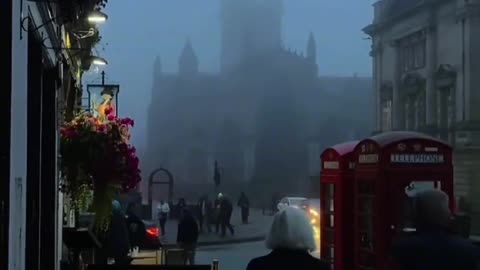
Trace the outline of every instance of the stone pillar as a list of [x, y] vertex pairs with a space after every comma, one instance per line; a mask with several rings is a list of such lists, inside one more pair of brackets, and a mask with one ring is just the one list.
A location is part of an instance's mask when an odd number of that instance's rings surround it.
[[[466, 90], [465, 99], [466, 120], [474, 122], [480, 122], [480, 105], [480, 75], [480, 63], [478, 60], [480, 56], [480, 16], [477, 15], [480, 13], [480, 3], [476, 3], [471, 8], [477, 12], [470, 13], [466, 20], [465, 54], [466, 67], [465, 74], [465, 83], [466, 81], [465, 90]], [[479, 145], [480, 143], [480, 134], [476, 134]]]
[[402, 101], [401, 84], [401, 79], [400, 58], [400, 54], [397, 46], [393, 43], [394, 49], [394, 55], [395, 53], [394, 61], [393, 92], [392, 112], [393, 130], [400, 130], [404, 129], [404, 105]]
[[437, 92], [434, 75], [437, 67], [437, 33], [433, 22], [426, 30], [426, 94], [426, 98], [425, 102], [426, 108], [426, 126], [435, 125], [436, 121], [436, 104], [437, 106], [436, 97]]
[[374, 95], [376, 107], [375, 106], [376, 130], [378, 131], [382, 130], [382, 111], [381, 96], [382, 80], [383, 82], [382, 73], [382, 48], [380, 44], [382, 43], [378, 42], [373, 44], [372, 48], [373, 66], [373, 79]]

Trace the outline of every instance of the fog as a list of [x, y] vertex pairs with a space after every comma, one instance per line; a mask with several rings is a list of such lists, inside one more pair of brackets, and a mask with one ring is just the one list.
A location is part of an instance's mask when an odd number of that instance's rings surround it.
[[[179, 68], [179, 58], [188, 39], [198, 59], [199, 72], [214, 81], [215, 88], [201, 91], [257, 91], [262, 84], [271, 87], [282, 83], [275, 82], [275, 72], [261, 79], [244, 74], [241, 78], [229, 78], [229, 84], [224, 82], [225, 76], [219, 76], [222, 46], [220, 5], [219, 0], [141, 0], [137, 1], [110, 1], [105, 11], [110, 15], [107, 23], [101, 27], [102, 41], [97, 47], [97, 53], [109, 61], [109, 65], [104, 69], [107, 75], [106, 83], [120, 83], [119, 105], [118, 112], [120, 116], [133, 118], [136, 123], [131, 141], [140, 151], [142, 158], [142, 167], [147, 175], [156, 166], [176, 163], [173, 158], [152, 145], [179, 135], [183, 132], [189, 133], [178, 126], [169, 126], [166, 132], [160, 122], [150, 121], [152, 107], [156, 107], [159, 120], [172, 121], [188, 126], [200, 120], [190, 118], [212, 107], [228, 107], [236, 101], [222, 99], [216, 100], [207, 97], [219, 97], [223, 93], [205, 93], [203, 101], [212, 103], [203, 107], [191, 108], [201, 100], [180, 101], [178, 96], [174, 98], [172, 93], [181, 89], [212, 88], [197, 80], [188, 86], [166, 87], [154, 69], [155, 59], [162, 74], [175, 75]], [[372, 1], [344, 0], [284, 0], [281, 37], [283, 47], [294, 55], [304, 57], [309, 36], [311, 32], [315, 40], [317, 69], [312, 87], [292, 85], [289, 90], [302, 87], [305, 94], [295, 93], [296, 105], [300, 109], [291, 114], [297, 117], [290, 120], [299, 140], [303, 140], [320, 152], [323, 148], [340, 140], [356, 139], [373, 131], [373, 106], [371, 94], [371, 60], [369, 56], [370, 43], [361, 29], [370, 23], [373, 15]], [[262, 121], [257, 111], [267, 110], [268, 105], [261, 103], [268, 94], [263, 94], [256, 99], [254, 120], [245, 120], [246, 115], [228, 113], [220, 110], [203, 115], [204, 119], [215, 118], [217, 122], [204, 121], [201, 125], [216, 134], [199, 144], [215, 140], [216, 145], [226, 141], [222, 147], [216, 146], [215, 154], [210, 154], [197, 167], [207, 167], [205, 177], [210, 178], [212, 160], [220, 159], [217, 148], [234, 152], [239, 149], [227, 149], [236, 133], [232, 126], [224, 135], [219, 135], [226, 122], [245, 121], [256, 128], [250, 128], [256, 134], [277, 120], [273, 111], [285, 113], [285, 107], [271, 108], [270, 116]], [[266, 146], [270, 140], [263, 143], [258, 138], [250, 147], [254, 150], [245, 150], [242, 157], [249, 151], [255, 153], [250, 165], [253, 176], [260, 159], [259, 148], [283, 148], [282, 144]], [[296, 168], [308, 177], [315, 161], [305, 157], [309, 152], [292, 154], [295, 150], [289, 149], [271, 155], [301, 155], [296, 160], [305, 162]], [[95, 69], [85, 75], [84, 84], [99, 82], [101, 69]], [[286, 132], [278, 125], [270, 130], [273, 137]], [[284, 103], [292, 97], [286, 86], [284, 98], [277, 102]], [[181, 180], [179, 169], [169, 168]], [[176, 102], [173, 114], [166, 107]], [[288, 74], [296, 71], [291, 67], [282, 71]], [[309, 79], [305, 77], [292, 80], [302, 82]], [[149, 132], [159, 135], [153, 141]], [[277, 177], [281, 175], [267, 173], [268, 177]], [[202, 96], [202, 92], [196, 91], [195, 96]], [[314, 132], [317, 139], [310, 139]], [[241, 161], [243, 168], [248, 161]], [[154, 156], [159, 156], [159, 160], [152, 160]], [[333, 129], [325, 134], [322, 130]], [[270, 166], [281, 166], [280, 162]], [[271, 160], [267, 154], [264, 159]], [[314, 151], [308, 155], [317, 155]], [[231, 171], [227, 175], [236, 175]]]

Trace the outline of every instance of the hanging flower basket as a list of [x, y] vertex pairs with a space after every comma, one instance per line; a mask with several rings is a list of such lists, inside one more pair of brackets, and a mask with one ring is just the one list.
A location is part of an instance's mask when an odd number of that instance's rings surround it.
[[105, 108], [99, 116], [84, 112], [73, 120], [64, 124], [61, 129], [61, 170], [65, 181], [66, 191], [72, 199], [74, 207], [84, 211], [89, 207], [95, 214], [97, 228], [104, 229], [108, 228], [111, 215], [111, 202], [118, 193], [127, 192], [136, 187], [141, 180], [139, 166], [139, 161], [133, 146], [129, 144], [130, 134], [128, 129], [134, 125], [133, 119], [125, 118], [117, 118], [111, 108]]

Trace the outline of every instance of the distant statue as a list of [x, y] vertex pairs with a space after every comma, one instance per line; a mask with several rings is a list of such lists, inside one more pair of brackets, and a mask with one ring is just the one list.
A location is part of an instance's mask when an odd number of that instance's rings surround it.
[[221, 182], [221, 176], [217, 161], [215, 161], [214, 168], [214, 182], [216, 187], [220, 186]]

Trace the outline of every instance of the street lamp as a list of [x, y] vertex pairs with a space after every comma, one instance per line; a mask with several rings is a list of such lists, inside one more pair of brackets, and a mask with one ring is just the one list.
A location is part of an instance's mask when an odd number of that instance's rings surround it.
[[[22, 19], [21, 18], [21, 23], [20, 25], [23, 31], [28, 32], [34, 32], [60, 18], [62, 16], [57, 16], [50, 19], [39, 25], [34, 28], [29, 28], [29, 26], [24, 24], [27, 20], [30, 21], [32, 17], [28, 16]], [[104, 13], [100, 11], [95, 10], [87, 14], [86, 19], [88, 22], [92, 23], [97, 24], [105, 22], [108, 18], [108, 16]]]
[[87, 17], [87, 21], [91, 23], [102, 23], [108, 20], [108, 15], [100, 11], [96, 10], [91, 12], [90, 12], [88, 16]]
[[119, 85], [115, 84], [105, 84], [105, 73], [106, 72], [102, 71], [102, 84], [87, 84], [88, 102], [89, 102], [88, 107], [89, 112], [94, 109], [92, 105], [98, 106], [106, 102], [111, 102], [111, 104], [114, 104], [114, 113], [118, 116], [118, 96], [120, 89]]
[[92, 64], [100, 66], [104, 66], [108, 64], [108, 62], [103, 58], [96, 56], [90, 56], [90, 58], [88, 59]]

